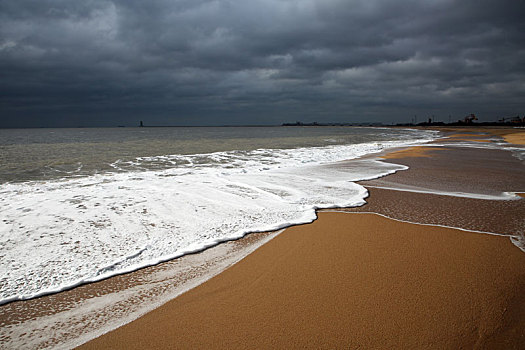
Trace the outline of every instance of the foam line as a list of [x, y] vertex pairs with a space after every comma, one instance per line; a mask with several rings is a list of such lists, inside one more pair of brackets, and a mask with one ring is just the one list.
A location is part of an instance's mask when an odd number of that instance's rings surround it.
[[362, 211], [356, 212], [351, 212], [343, 210], [323, 210], [323, 212], [330, 212], [350, 214], [372, 214], [376, 215], [392, 220], [400, 222], [405, 223], [424, 226], [431, 226], [445, 228], [454, 229], [462, 231], [475, 233], [492, 235], [496, 236], [513, 237], [517, 237], [519, 236], [491, 232], [474, 230], [457, 227], [437, 224], [430, 224], [411, 221], [394, 218], [384, 214], [373, 212], [366, 212]]
[[265, 232], [314, 221], [316, 209], [344, 207], [363, 205], [368, 193], [366, 189], [352, 181], [377, 178], [406, 168], [405, 166], [370, 160], [359, 160], [359, 166], [345, 169], [338, 162], [380, 152], [389, 148], [425, 143], [431, 139], [422, 139], [291, 149], [260, 149], [252, 151], [237, 151], [190, 155], [173, 155], [137, 158], [132, 165], [117, 160], [113, 165], [114, 169], [141, 168], [145, 162], [170, 163], [160, 169], [100, 174], [86, 177], [4, 184], [0, 189], [0, 209], [3, 219], [0, 223], [0, 242], [5, 257], [0, 268], [0, 304], [42, 296], [153, 265], [185, 255], [196, 253], [223, 242], [240, 238], [251, 232]]
[[491, 200], [517, 200], [521, 198], [513, 192], [503, 192], [499, 195], [494, 195], [475, 193], [457, 192], [451, 191], [447, 191], [431, 190], [420, 188], [409, 188], [393, 187], [385, 186], [369, 185], [365, 186], [369, 188], [374, 188], [387, 190], [428, 194], [448, 196], [466, 198], [474, 199]]
[[520, 242], [524, 242], [523, 238], [519, 235], [511, 235], [491, 232], [485, 231], [474, 230], [451, 226], [436, 224], [430, 224], [411, 221], [394, 218], [387, 215], [374, 212], [352, 212], [341, 210], [326, 210], [323, 212], [332, 212], [350, 214], [372, 214], [376, 215], [392, 220], [399, 222], [423, 226], [440, 227], [442, 228], [453, 229], [466, 232], [496, 236], [505, 237], [509, 237], [512, 243], [521, 250], [525, 252], [525, 246]]

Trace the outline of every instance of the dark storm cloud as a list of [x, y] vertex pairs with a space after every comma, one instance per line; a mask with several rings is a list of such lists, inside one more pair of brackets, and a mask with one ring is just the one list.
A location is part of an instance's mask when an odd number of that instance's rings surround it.
[[450, 0], [402, 1], [273, 0], [161, 1], [30, 1], [0, 1], [0, 95], [1, 117], [3, 125], [134, 125], [140, 119], [157, 124], [272, 124], [295, 120], [342, 121], [407, 121], [413, 115], [461, 116], [474, 111], [489, 120], [507, 114], [523, 114], [525, 110], [525, 49], [524, 1], [454, 1]]

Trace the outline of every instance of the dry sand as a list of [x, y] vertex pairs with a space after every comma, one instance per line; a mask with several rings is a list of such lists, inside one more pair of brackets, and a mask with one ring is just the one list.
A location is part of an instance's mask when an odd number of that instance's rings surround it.
[[432, 157], [431, 151], [435, 151], [440, 149], [435, 149], [433, 150], [427, 147], [417, 146], [409, 147], [409, 148], [393, 152], [388, 153], [380, 157], [383, 159], [397, 159], [409, 157]]
[[525, 132], [520, 132], [522, 133], [517, 133], [507, 134], [503, 136], [506, 142], [514, 144], [518, 144], [523, 145], [525, 144]]
[[[292, 227], [238, 263], [214, 278], [133, 322], [84, 345], [85, 349], [114, 348], [344, 348], [353, 349], [390, 348], [427, 348], [442, 349], [479, 348], [521, 349], [525, 343], [525, 254], [510, 242], [509, 238], [440, 227], [405, 223], [373, 214], [320, 212], [318, 220], [311, 224]], [[416, 217], [425, 211], [431, 223], [453, 222], [454, 215], [463, 217], [455, 223], [459, 226], [482, 220], [485, 215], [500, 216], [499, 222], [509, 222], [507, 230], [511, 232], [524, 221], [507, 221], [523, 208], [523, 199], [508, 202], [475, 200], [414, 193], [372, 189], [369, 206], [361, 210], [384, 210], [396, 217], [426, 221], [425, 217]], [[448, 150], [433, 152], [437, 160], [413, 157], [407, 152], [400, 160], [410, 164], [411, 170], [383, 178], [394, 183], [403, 183], [408, 176], [412, 185], [419, 174], [424, 176], [420, 186], [433, 179], [432, 172], [451, 179], [449, 186], [466, 186], [473, 178], [453, 177], [486, 163], [483, 158]], [[503, 186], [521, 186], [519, 170], [504, 176], [493, 169], [501, 178], [480, 183], [494, 192]], [[460, 170], [450, 166], [450, 159], [464, 163]], [[498, 228], [498, 220], [486, 222], [488, 229]], [[502, 157], [501, 164], [514, 164], [515, 159]], [[495, 152], [490, 154], [493, 160], [501, 155]], [[481, 172], [474, 182], [485, 177]], [[422, 202], [431, 209], [422, 210]]]
[[514, 144], [525, 145], [525, 128], [521, 127], [522, 128], [488, 128], [486, 132], [502, 137], [505, 141], [509, 143]]
[[322, 213], [314, 224], [293, 227], [215, 278], [135, 321], [87, 344], [83, 348], [296, 348], [461, 348], [516, 348], [525, 343], [525, 310], [523, 300], [525, 289], [525, 255], [506, 238], [399, 222], [371, 214]]
[[455, 137], [460, 138], [464, 137], [467, 138], [473, 138], [480, 135], [478, 133], [486, 133], [497, 136], [502, 137], [507, 143], [523, 145], [525, 144], [525, 128], [521, 127], [488, 127], [478, 126], [476, 127], [472, 126], [470, 127], [430, 127], [433, 129], [445, 132], [451, 132], [456, 134]]

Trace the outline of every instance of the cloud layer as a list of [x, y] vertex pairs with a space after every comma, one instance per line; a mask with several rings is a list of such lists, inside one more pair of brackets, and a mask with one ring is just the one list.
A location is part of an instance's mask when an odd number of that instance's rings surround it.
[[286, 121], [361, 121], [408, 122], [416, 113], [421, 120], [431, 115], [447, 122], [449, 114], [456, 119], [468, 113], [476, 113], [488, 121], [501, 116], [525, 113], [525, 3], [520, 0], [461, 0], [350, 1], [346, 0], [152, 0], [92, 1], [41, 0], [37, 2], [24, 0], [0, 1], [0, 118], [5, 126], [137, 125], [139, 118], [147, 123], [168, 125], [279, 124]]

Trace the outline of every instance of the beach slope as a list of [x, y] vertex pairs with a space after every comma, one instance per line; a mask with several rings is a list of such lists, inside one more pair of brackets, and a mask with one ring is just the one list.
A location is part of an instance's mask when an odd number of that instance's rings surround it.
[[291, 228], [218, 276], [135, 321], [84, 345], [84, 349], [113, 348], [351, 348], [518, 348], [525, 343], [525, 254], [510, 242], [509, 237], [488, 235], [438, 227], [404, 223], [373, 214], [341, 213], [322, 212], [314, 223]]
[[[483, 130], [484, 134], [462, 129], [462, 134], [455, 134], [424, 147], [417, 147], [391, 154], [384, 160], [405, 165], [411, 169], [379, 179], [359, 182], [369, 189], [368, 205], [360, 207], [318, 212], [320, 218], [311, 224], [291, 227], [244, 259], [210, 280], [138, 319], [82, 346], [83, 349], [116, 348], [337, 348], [360, 349], [395, 348], [440, 349], [522, 349], [525, 342], [525, 253], [511, 242], [510, 235], [523, 235], [525, 199], [510, 194], [522, 194], [525, 184], [525, 170], [519, 157], [507, 150], [491, 149], [466, 144], [500, 142], [494, 135], [504, 137], [511, 133], [516, 144], [522, 130]], [[487, 234], [474, 231], [495, 232], [502, 235]], [[344, 168], [345, 162], [336, 165]]]

